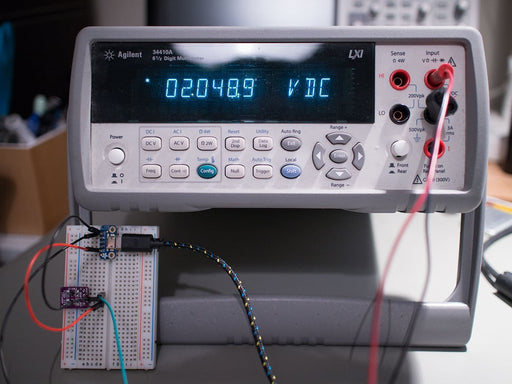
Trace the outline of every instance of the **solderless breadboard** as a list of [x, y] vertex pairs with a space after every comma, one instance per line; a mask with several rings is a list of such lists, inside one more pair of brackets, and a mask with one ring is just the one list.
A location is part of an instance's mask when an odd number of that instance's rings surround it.
[[[119, 252], [114, 260], [99, 259], [98, 252], [88, 252], [71, 248], [66, 251], [66, 260], [64, 286], [89, 286], [91, 298], [101, 293], [114, 309], [126, 369], [151, 369], [155, 368], [156, 354], [157, 277], [158, 251], [154, 250], [150, 253], [139, 253]], [[108, 308], [104, 307], [89, 314], [74, 327], [62, 333], [61, 368], [74, 369], [119, 369], [120, 365], [112, 320]], [[141, 234], [150, 234], [158, 238], [158, 227], [150, 226], [118, 226], [119, 235], [128, 233]], [[86, 226], [67, 226], [67, 242], [70, 243], [88, 233]], [[63, 315], [63, 326], [70, 324], [86, 309], [65, 309]], [[99, 242], [98, 237], [81, 241], [79, 246], [98, 247]]]

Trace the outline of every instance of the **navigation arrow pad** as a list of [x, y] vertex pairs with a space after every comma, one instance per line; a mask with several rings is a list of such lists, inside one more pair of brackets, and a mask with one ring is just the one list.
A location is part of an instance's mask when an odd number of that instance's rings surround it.
[[325, 152], [325, 148], [318, 142], [317, 142], [314, 147], [313, 151], [313, 155], [312, 157], [313, 163], [316, 169], [319, 170], [325, 165], [324, 156]]
[[352, 149], [354, 157], [352, 163], [356, 169], [361, 170], [364, 164], [365, 158], [365, 154], [363, 146], [361, 143], [357, 143]]
[[327, 174], [326, 176], [330, 179], [335, 180], [345, 180], [350, 179], [352, 175], [350, 173], [347, 169], [343, 168], [332, 168]]

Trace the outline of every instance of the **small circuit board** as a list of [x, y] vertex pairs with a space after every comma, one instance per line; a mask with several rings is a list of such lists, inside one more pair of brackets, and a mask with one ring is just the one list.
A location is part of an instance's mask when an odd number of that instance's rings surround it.
[[88, 308], [90, 305], [90, 292], [89, 287], [60, 287], [60, 307], [63, 309], [79, 309]]
[[101, 259], [112, 260], [116, 258], [117, 254], [116, 244], [118, 233], [118, 228], [114, 225], [104, 225], [99, 228], [101, 232], [99, 239], [99, 256]]

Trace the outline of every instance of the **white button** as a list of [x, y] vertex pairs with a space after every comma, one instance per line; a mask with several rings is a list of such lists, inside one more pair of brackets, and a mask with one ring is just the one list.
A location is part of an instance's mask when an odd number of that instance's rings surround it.
[[398, 159], [405, 158], [403, 157], [407, 156], [410, 150], [410, 146], [408, 142], [405, 140], [398, 140], [394, 142], [393, 142], [391, 146], [391, 152], [394, 157]]
[[381, 10], [380, 5], [376, 3], [372, 3], [370, 6], [369, 11], [370, 15], [372, 18], [376, 18], [379, 14]]
[[142, 165], [141, 172], [142, 170], [142, 176], [145, 178], [157, 178], [161, 177], [162, 171], [161, 167], [160, 165], [152, 164], [144, 164], [146, 165]]
[[111, 149], [108, 154], [108, 160], [114, 165], [118, 165], [122, 163], [125, 159], [125, 155], [124, 151], [120, 148], [115, 148]]
[[226, 149], [230, 151], [241, 151], [245, 149], [245, 139], [242, 137], [227, 137], [225, 143]]
[[245, 175], [245, 168], [243, 165], [237, 164], [230, 164], [225, 167], [225, 174], [227, 178], [234, 179], [239, 179], [244, 177]]
[[270, 137], [255, 137], [253, 141], [253, 146], [255, 150], [262, 151], [268, 151], [272, 149], [273, 147], [273, 139]]
[[173, 178], [177, 178], [179, 179], [188, 177], [190, 173], [189, 166], [184, 164], [174, 164], [170, 166], [170, 177]]
[[147, 136], [142, 138], [141, 145], [142, 149], [148, 151], [155, 151], [160, 150], [162, 146], [162, 142], [161, 138], [157, 137]]
[[467, 0], [459, 0], [456, 5], [456, 10], [462, 14], [466, 12], [470, 9], [470, 2]]
[[268, 179], [272, 178], [273, 170], [272, 166], [268, 165], [255, 165], [253, 168], [253, 176], [258, 179]]
[[186, 150], [188, 149], [190, 145], [190, 141], [188, 137], [182, 136], [175, 136], [170, 138], [170, 149], [180, 151]]
[[460, 19], [469, 11], [470, 7], [470, 2], [467, 0], [459, 0], [456, 5], [455, 12], [455, 17], [456, 19]]
[[421, 20], [425, 19], [427, 15], [431, 12], [431, 5], [428, 3], [421, 3], [418, 9], [418, 18]]
[[199, 150], [208, 151], [216, 150], [218, 145], [216, 137], [209, 137], [205, 136], [203, 137], [199, 137], [197, 140], [197, 146]]

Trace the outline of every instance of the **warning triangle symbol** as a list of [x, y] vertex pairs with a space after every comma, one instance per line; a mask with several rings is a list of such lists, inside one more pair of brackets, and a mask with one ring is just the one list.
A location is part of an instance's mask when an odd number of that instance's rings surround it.
[[450, 57], [449, 62], [448, 60], [448, 65], [449, 63], [452, 67], [456, 67], [457, 66], [453, 58], [454, 57]]
[[414, 184], [423, 184], [423, 183], [419, 175], [417, 175], [414, 180], [413, 183]]

